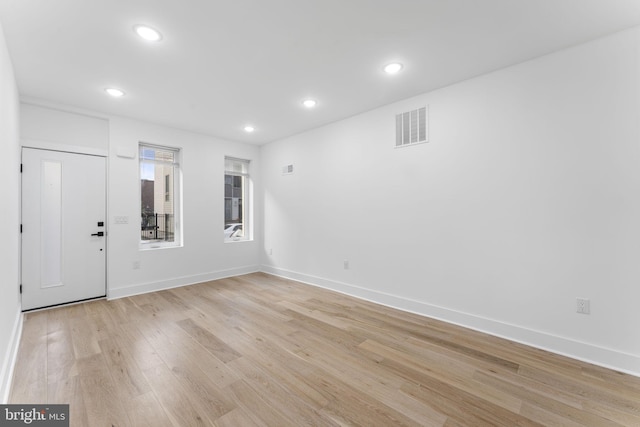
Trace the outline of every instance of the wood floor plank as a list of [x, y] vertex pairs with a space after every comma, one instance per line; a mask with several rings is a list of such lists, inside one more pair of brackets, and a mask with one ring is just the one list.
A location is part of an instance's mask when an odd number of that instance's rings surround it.
[[628, 375], [435, 320], [264, 273], [257, 273], [111, 301], [100, 300], [26, 314], [10, 398], [11, 403], [70, 403], [71, 427], [116, 426], [371, 426], [417, 425], [438, 427], [515, 426], [640, 426], [640, 378]]
[[87, 315], [86, 308], [86, 303], [79, 303], [77, 304], [71, 304], [67, 306], [60, 307], [60, 309], [65, 311], [67, 319], [73, 319], [79, 317], [84, 317]]
[[[478, 381], [498, 389], [507, 390], [508, 393], [515, 397], [522, 396], [523, 400], [526, 401], [531, 399], [529, 395], [523, 396], [519, 393], [515, 393], [511, 386], [519, 387], [529, 392], [548, 397], [555, 401], [577, 409], [582, 408], [583, 400], [580, 395], [572, 394], [520, 376], [516, 373], [504, 372], [488, 372], [484, 370], [477, 370], [473, 376], [474, 380]], [[510, 384], [509, 388], [500, 385], [499, 381]]]
[[209, 426], [213, 425], [213, 421], [192, 401], [191, 397], [171, 372], [169, 368], [163, 365], [159, 365], [149, 369], [144, 370], [143, 373], [153, 390], [155, 395], [173, 424], [176, 426]]
[[23, 358], [17, 361], [16, 366], [16, 372], [24, 373], [24, 377], [12, 387], [11, 398], [11, 402], [19, 403], [42, 402], [46, 402], [47, 391], [46, 368], [46, 344], [28, 347], [29, 351], [38, 356]]
[[[457, 417], [459, 403], [455, 399], [460, 399], [468, 406], [473, 405], [474, 412], [481, 412], [486, 415], [498, 413], [511, 422], [524, 423], [517, 414], [522, 402], [497, 389], [493, 389], [472, 381], [474, 371], [473, 367], [456, 364], [450, 366], [432, 358], [423, 363], [420, 359], [397, 350], [389, 348], [368, 340], [359, 347], [376, 352], [386, 358], [379, 363], [407, 380], [401, 389], [416, 398], [426, 396], [440, 402], [441, 407], [449, 417]], [[431, 403], [430, 399], [422, 399], [426, 403]], [[480, 418], [473, 422], [484, 422]]]
[[348, 378], [350, 382], [360, 385], [364, 389], [369, 389], [377, 387], [390, 390], [397, 390], [404, 383], [403, 379], [392, 373], [385, 370], [377, 369], [377, 364], [374, 362], [367, 363], [365, 358], [358, 358], [357, 355], [349, 355], [341, 354], [336, 351], [332, 351], [326, 347], [312, 347], [310, 346], [296, 353], [307, 362], [326, 371], [339, 378]]
[[86, 426], [90, 425], [86, 411], [86, 407], [80, 383], [80, 377], [74, 376], [54, 382], [50, 381], [48, 385], [47, 403], [54, 404], [69, 404], [69, 417], [71, 426]]
[[460, 362], [452, 358], [441, 357], [436, 353], [428, 354], [424, 352], [416, 354], [409, 354], [397, 349], [384, 346], [368, 339], [359, 347], [380, 354], [386, 358], [379, 363], [391, 368], [407, 380], [419, 383], [436, 381], [455, 388], [460, 394], [467, 393], [473, 395], [481, 395], [483, 400], [499, 408], [517, 413], [522, 403], [520, 399], [514, 397], [508, 393], [473, 380], [477, 367]]
[[351, 425], [374, 426], [417, 426], [422, 425], [412, 419], [351, 386], [341, 379], [319, 370], [308, 376], [320, 391], [327, 397], [329, 404], [321, 411], [338, 424], [346, 423]]
[[47, 400], [47, 377], [49, 361], [47, 355], [47, 313], [42, 311], [26, 314], [25, 316], [22, 335], [16, 362], [14, 383], [12, 388], [11, 397], [12, 402], [21, 403], [42, 402]]
[[543, 425], [518, 414], [504, 409], [481, 398], [454, 387], [436, 379], [424, 376], [420, 380], [419, 384], [407, 383], [402, 387], [402, 391], [426, 403], [436, 410], [445, 414], [449, 417], [456, 420], [464, 425], [475, 426], [529, 426], [534, 427]]
[[239, 380], [227, 386], [225, 389], [232, 397], [239, 407], [243, 408], [246, 413], [250, 415], [252, 419], [270, 426], [293, 427], [297, 427], [297, 424], [289, 419], [286, 413], [280, 412], [265, 400], [243, 380]]
[[185, 319], [176, 323], [194, 339], [220, 360], [225, 363], [241, 357], [241, 354], [221, 340], [217, 338], [214, 334], [196, 324], [192, 319]]
[[207, 378], [219, 387], [223, 387], [238, 380], [239, 376], [226, 366], [223, 362], [219, 360], [173, 322], [137, 326], [142, 328], [145, 338], [159, 355], [167, 366], [177, 370], [186, 366], [196, 367], [201, 370], [201, 375]]
[[640, 413], [627, 403], [621, 402], [621, 404], [602, 403], [596, 400], [590, 399], [584, 401], [582, 407], [586, 412], [594, 414], [606, 419], [613, 421], [621, 425], [627, 425], [640, 426]]
[[479, 371], [476, 375], [483, 383], [492, 385], [496, 388], [512, 394], [521, 398], [525, 402], [543, 409], [548, 412], [552, 413], [573, 422], [588, 426], [619, 426], [620, 424], [594, 414], [589, 413], [580, 408], [569, 405], [555, 399], [551, 396], [539, 393], [517, 383], [506, 381], [498, 376], [490, 375]]
[[520, 413], [524, 416], [533, 419], [535, 419], [544, 426], [553, 427], [584, 427], [584, 425], [575, 421], [566, 418], [562, 416], [546, 410], [542, 408], [525, 402], [522, 407]]
[[123, 399], [130, 400], [147, 393], [151, 391], [149, 386], [141, 372], [139, 367], [130, 355], [126, 345], [115, 337], [99, 341], [99, 345], [106, 360], [106, 363], [112, 378], [122, 396]]
[[622, 393], [635, 393], [640, 392], [640, 382], [637, 381], [637, 377], [635, 377], [609, 369], [584, 363], [581, 367], [581, 375], [587, 378], [601, 380], [595, 384], [605, 387], [614, 387]]
[[96, 354], [86, 358], [87, 364], [83, 366], [91, 366], [94, 368], [83, 369], [79, 379], [82, 392], [84, 405], [86, 412], [89, 426], [111, 426], [118, 427], [131, 426], [131, 423], [120, 399], [120, 392], [108, 371], [106, 363], [102, 354]]
[[68, 327], [63, 327], [47, 334], [47, 382], [54, 382], [64, 380], [73, 375], [75, 371], [76, 359], [70, 331]]
[[139, 322], [147, 319], [146, 315], [142, 309], [136, 303], [133, 298], [121, 298], [108, 302], [110, 303], [104, 305], [111, 315], [119, 325]]
[[124, 403], [125, 409], [128, 416], [131, 421], [132, 426], [137, 427], [178, 427], [171, 420], [152, 391], [146, 393], [135, 397]]
[[376, 369], [375, 362], [363, 363], [364, 358], [360, 358], [360, 364], [356, 357], [349, 356], [349, 361], [343, 353], [340, 357], [336, 357], [336, 353], [321, 351], [316, 347], [309, 347], [297, 353], [311, 364], [336, 377], [343, 379], [360, 392], [372, 398], [405, 415], [420, 425], [429, 426], [441, 426], [447, 418], [423, 403], [400, 393], [400, 389], [405, 380], [399, 376], [395, 376], [392, 372]]
[[46, 326], [49, 333], [57, 331], [61, 329], [68, 329], [69, 310], [59, 309], [54, 309], [50, 310], [46, 310], [41, 312], [46, 314], [47, 324]]
[[346, 330], [348, 326], [348, 323], [338, 318], [333, 317], [322, 312], [322, 311], [310, 309], [288, 301], [282, 301], [278, 304], [288, 309], [308, 317], [319, 321], [335, 327], [339, 329]]
[[519, 376], [528, 378], [556, 389], [565, 391], [571, 394], [582, 396], [585, 400], [593, 400], [605, 404], [611, 404], [623, 408], [631, 413], [640, 414], [640, 393], [630, 392], [626, 391], [622, 396], [616, 387], [597, 387], [586, 382], [582, 376], [566, 376], [560, 373], [554, 372], [548, 372], [535, 367], [522, 366], [518, 371]]
[[122, 323], [113, 335], [122, 345], [126, 347], [130, 355], [140, 368], [147, 368], [159, 365], [164, 363], [156, 350], [152, 347], [144, 334], [140, 329], [141, 322]]
[[[314, 366], [308, 364], [296, 353], [291, 351], [285, 346], [278, 345], [282, 341], [274, 340], [257, 339], [252, 336], [239, 332], [234, 342], [244, 353], [243, 358], [252, 360], [255, 364], [266, 368], [269, 372], [290, 394], [302, 398], [307, 404], [315, 409], [321, 409], [329, 402], [307, 381], [306, 376], [315, 370]], [[238, 370], [234, 370], [244, 376], [245, 372]], [[229, 362], [231, 368], [234, 362]]]
[[217, 427], [267, 427], [269, 426], [257, 418], [252, 418], [248, 413], [248, 412], [241, 408], [237, 408], [219, 418], [214, 422]]
[[277, 376], [272, 374], [268, 367], [264, 367], [246, 358], [239, 358], [229, 363], [237, 371], [242, 372], [244, 382], [248, 385], [269, 404], [281, 413], [286, 414], [287, 418], [296, 425], [301, 426], [315, 426], [319, 427], [323, 426], [336, 427], [337, 424], [321, 416], [314, 407], [315, 406], [313, 400], [307, 400], [305, 395], [299, 394], [291, 394], [286, 382], [281, 381]]
[[90, 323], [86, 314], [82, 316], [76, 316], [69, 318], [69, 327], [71, 334], [71, 339], [73, 346], [75, 358], [78, 359], [100, 353], [100, 348], [98, 344], [98, 337], [95, 333], [95, 330]]

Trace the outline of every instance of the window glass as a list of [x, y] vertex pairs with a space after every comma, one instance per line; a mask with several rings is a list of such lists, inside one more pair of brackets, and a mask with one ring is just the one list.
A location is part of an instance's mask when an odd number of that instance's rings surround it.
[[174, 148], [140, 144], [139, 149], [141, 196], [141, 226], [140, 243], [146, 247], [152, 247], [173, 246], [179, 243], [178, 235], [179, 214], [176, 203], [178, 199], [178, 181], [180, 177], [178, 160], [179, 156], [179, 150]]
[[224, 191], [224, 235], [225, 241], [229, 241], [248, 240], [250, 235], [248, 216], [250, 175], [249, 174], [249, 161], [245, 160], [226, 157], [225, 162]]

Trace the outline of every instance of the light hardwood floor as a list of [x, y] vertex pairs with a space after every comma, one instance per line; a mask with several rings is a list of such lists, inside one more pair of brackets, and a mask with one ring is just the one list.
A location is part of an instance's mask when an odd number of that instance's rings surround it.
[[416, 315], [409, 314], [303, 284], [259, 273], [107, 302], [103, 300], [26, 314], [11, 398], [12, 403], [70, 403], [71, 426], [289, 426], [508, 426], [543, 425], [570, 426], [640, 426], [640, 379]]

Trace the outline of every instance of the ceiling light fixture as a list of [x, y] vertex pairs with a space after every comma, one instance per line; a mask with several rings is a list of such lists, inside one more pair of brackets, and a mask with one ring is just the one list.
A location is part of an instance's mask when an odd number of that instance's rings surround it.
[[317, 105], [317, 101], [313, 99], [306, 99], [301, 103], [307, 108], [313, 108]]
[[114, 88], [108, 88], [104, 89], [106, 93], [113, 97], [117, 98], [121, 97], [125, 95], [125, 92], [120, 89]]
[[384, 68], [385, 73], [390, 74], [395, 74], [402, 70], [404, 66], [400, 63], [391, 63], [387, 65]]
[[250, 125], [246, 125], [244, 128], [244, 131], [248, 133], [251, 133], [255, 131], [255, 129], [254, 127]]
[[151, 27], [143, 25], [137, 25], [133, 27], [137, 35], [146, 40], [154, 42], [161, 41], [162, 37], [161, 33], [157, 30]]

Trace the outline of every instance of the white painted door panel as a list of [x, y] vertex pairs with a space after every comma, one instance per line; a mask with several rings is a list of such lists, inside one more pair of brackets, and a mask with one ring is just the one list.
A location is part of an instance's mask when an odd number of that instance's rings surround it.
[[22, 308], [26, 310], [103, 296], [106, 294], [106, 161], [103, 157], [36, 149], [24, 148], [22, 154], [23, 169], [22, 184]]

